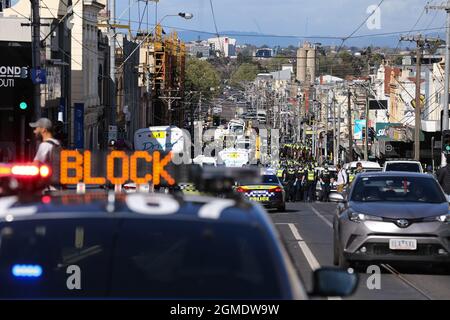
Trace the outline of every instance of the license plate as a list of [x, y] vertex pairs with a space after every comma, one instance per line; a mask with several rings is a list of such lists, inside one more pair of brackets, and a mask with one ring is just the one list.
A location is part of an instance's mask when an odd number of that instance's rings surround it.
[[263, 202], [267, 202], [269, 201], [269, 197], [250, 197], [251, 202], [252, 201]]
[[230, 153], [229, 156], [231, 158], [236, 159], [240, 156], [236, 153]]
[[152, 133], [152, 137], [156, 139], [163, 138], [167, 137], [166, 136], [166, 132], [164, 131], [155, 131], [153, 132]]
[[389, 246], [390, 249], [393, 250], [417, 250], [417, 240], [415, 239], [390, 239]]

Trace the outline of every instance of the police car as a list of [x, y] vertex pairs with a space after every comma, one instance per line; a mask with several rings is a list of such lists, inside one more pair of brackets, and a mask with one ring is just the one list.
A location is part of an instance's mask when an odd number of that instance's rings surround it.
[[211, 173], [200, 175], [203, 180], [202, 188], [214, 192], [220, 191], [229, 195], [223, 198], [207, 196], [185, 196], [155, 193], [116, 193], [112, 191], [81, 194], [61, 192], [46, 194], [41, 192], [49, 172], [45, 166], [0, 166], [0, 178], [3, 187], [0, 201], [0, 298], [58, 298], [79, 299], [102, 298], [189, 299], [306, 299], [312, 296], [338, 296], [352, 294], [357, 284], [357, 276], [339, 269], [327, 268], [315, 271], [314, 291], [308, 294], [299, 278], [274, 226], [261, 206], [256, 205], [233, 193], [226, 176]]
[[245, 196], [248, 200], [257, 202], [268, 208], [275, 208], [281, 211], [285, 211], [286, 207], [286, 193], [282, 184], [276, 174], [276, 170], [263, 170], [259, 184], [251, 181], [240, 180], [236, 189], [236, 192]]

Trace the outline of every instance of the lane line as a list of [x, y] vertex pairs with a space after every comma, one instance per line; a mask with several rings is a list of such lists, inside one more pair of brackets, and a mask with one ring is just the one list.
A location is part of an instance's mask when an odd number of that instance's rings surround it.
[[[310, 267], [312, 271], [314, 271], [320, 268], [320, 264], [314, 255], [311, 250], [301, 236], [296, 226], [292, 223], [288, 223], [287, 225], [289, 226], [290, 230], [298, 244]], [[342, 298], [340, 297], [329, 297], [326, 299], [331, 300], [342, 300]]]
[[291, 231], [294, 236], [295, 240], [299, 241], [303, 241], [303, 240], [298, 231], [298, 230], [293, 223], [288, 223], [288, 225]]
[[311, 205], [310, 206], [311, 208], [314, 213], [322, 220], [331, 228], [333, 228], [333, 224], [327, 219], [315, 208]]

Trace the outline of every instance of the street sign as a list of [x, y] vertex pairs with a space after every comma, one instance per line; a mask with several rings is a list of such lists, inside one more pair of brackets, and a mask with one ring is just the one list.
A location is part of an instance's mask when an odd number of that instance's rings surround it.
[[46, 70], [42, 69], [32, 69], [31, 71], [31, 75], [32, 81], [34, 84], [46, 84]]
[[84, 147], [84, 103], [76, 103], [74, 104], [75, 110], [75, 141], [75, 147], [78, 149], [83, 149]]
[[113, 125], [109, 125], [108, 136], [108, 142], [110, 142], [112, 140], [117, 140], [117, 133], [118, 131], [117, 126]]

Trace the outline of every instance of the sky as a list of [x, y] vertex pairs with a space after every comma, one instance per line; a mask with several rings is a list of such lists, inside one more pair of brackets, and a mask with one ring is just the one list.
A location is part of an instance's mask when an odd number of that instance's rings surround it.
[[[369, 16], [373, 9], [366, 13], [370, 5], [377, 6], [380, 0], [218, 0], [212, 0], [215, 13], [217, 26], [219, 33], [223, 31], [256, 32], [266, 34], [305, 36], [336, 36], [341, 38], [350, 35]], [[389, 32], [410, 31], [417, 22], [415, 29], [443, 28], [445, 23], [445, 11], [434, 11], [424, 12], [424, 7], [428, 0], [384, 0], [380, 7], [379, 24], [374, 18], [371, 30], [365, 23], [355, 35], [363, 35]], [[214, 33], [215, 29], [209, 0], [160, 0], [158, 4], [158, 17], [160, 18], [167, 14], [175, 14], [179, 12], [189, 12], [194, 14], [194, 19], [186, 20], [176, 17], [168, 17], [163, 21], [163, 25], [205, 31]], [[138, 20], [138, 2], [135, 0], [118, 0], [117, 15], [123, 14], [122, 18], [129, 19], [127, 10], [129, 1], [132, 5], [131, 14], [133, 20]], [[155, 20], [155, 2], [149, 2], [149, 21], [153, 24]], [[141, 13], [146, 2], [139, 2]], [[440, 0], [430, 1], [431, 4], [440, 4]], [[133, 24], [133, 28], [137, 29], [137, 24]], [[423, 33], [437, 32], [430, 30]], [[145, 14], [144, 23], [148, 20]]]
[[[302, 36], [326, 36], [342, 38], [348, 36], [362, 24], [372, 11], [368, 10], [369, 6], [377, 6], [381, 0], [212, 0], [219, 34], [234, 31], [286, 36], [290, 35], [295, 36], [300, 40]], [[365, 23], [355, 35], [365, 35], [403, 31], [405, 34], [413, 28], [418, 29], [443, 28], [445, 24], [445, 12], [441, 10], [432, 10], [426, 13], [423, 8], [429, 2], [433, 5], [441, 4], [443, 0], [383, 0], [379, 10], [379, 23], [372, 24], [376, 28], [369, 28]], [[205, 33], [203, 38], [211, 37], [215, 32], [215, 28], [211, 11], [210, 0], [159, 0], [157, 20], [167, 15], [188, 12], [193, 13], [194, 17], [191, 21], [176, 17], [166, 17], [163, 22], [165, 26], [209, 32], [210, 34]], [[139, 12], [143, 12], [145, 5], [145, 0], [116, 0], [117, 17], [121, 19], [120, 23], [126, 23], [130, 14], [134, 31], [138, 29]], [[149, 0], [148, 4], [149, 10], [148, 15], [149, 27], [151, 31], [155, 22], [155, 0]], [[147, 29], [147, 14], [144, 14], [142, 29]], [[422, 33], [435, 33], [439, 30], [429, 30]], [[370, 43], [370, 37], [364, 40]], [[334, 41], [340, 44], [340, 39]]]

